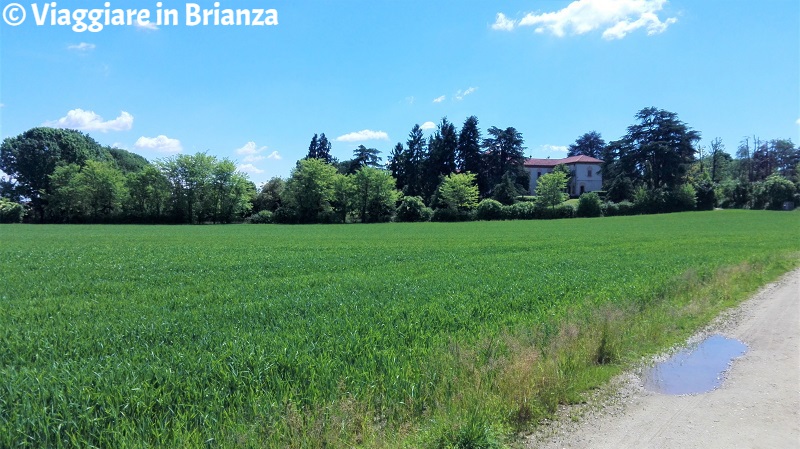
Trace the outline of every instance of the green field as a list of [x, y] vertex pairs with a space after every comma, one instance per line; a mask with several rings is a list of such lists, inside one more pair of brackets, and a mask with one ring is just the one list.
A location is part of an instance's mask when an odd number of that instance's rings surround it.
[[[588, 323], [598, 310], [635, 310], [637, 314], [668, 301], [686, 306], [682, 292], [700, 289], [729, 267], [741, 267], [732, 281], [746, 290], [798, 265], [800, 250], [800, 214], [758, 211], [718, 211], [651, 216], [543, 221], [304, 226], [0, 226], [0, 447], [309, 447], [394, 444], [399, 438], [445, 448], [477, 422], [497, 436], [553, 407], [541, 393], [546, 382], [512, 367], [532, 364], [565, 338], [564, 322]], [[618, 349], [613, 358], [622, 364], [627, 350]], [[555, 376], [569, 371], [561, 364]]]

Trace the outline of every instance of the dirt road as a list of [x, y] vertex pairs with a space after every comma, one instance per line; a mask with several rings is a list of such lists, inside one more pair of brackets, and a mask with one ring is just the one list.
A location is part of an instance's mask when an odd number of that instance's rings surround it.
[[763, 289], [755, 296], [717, 321], [709, 330], [740, 340], [748, 345], [748, 353], [734, 361], [722, 386], [713, 392], [689, 396], [667, 396], [642, 389], [640, 373], [631, 373], [618, 380], [613, 394], [596, 404], [567, 412], [572, 416], [581, 415], [574, 421], [567, 416], [528, 440], [529, 448], [687, 448], [715, 449], [720, 448], [800, 448], [800, 269]]

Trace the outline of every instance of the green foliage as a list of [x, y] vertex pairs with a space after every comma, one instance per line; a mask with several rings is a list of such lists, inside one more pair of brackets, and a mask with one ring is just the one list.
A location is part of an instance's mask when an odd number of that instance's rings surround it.
[[273, 212], [281, 206], [281, 196], [285, 187], [285, 181], [279, 177], [273, 177], [265, 183], [262, 186], [260, 191], [253, 202], [253, 210], [256, 212], [263, 210], [267, 210]]
[[597, 131], [592, 131], [579, 137], [574, 144], [569, 145], [568, 157], [583, 155], [599, 159], [602, 159], [605, 146], [605, 142]]
[[353, 177], [355, 209], [362, 222], [368, 223], [385, 222], [390, 221], [395, 211], [395, 207], [401, 193], [396, 189], [396, 180], [386, 171], [371, 167], [363, 167], [357, 171]]
[[779, 175], [775, 174], [768, 177], [762, 182], [754, 184], [753, 204], [752, 208], [757, 209], [781, 210], [785, 201], [793, 201], [796, 188], [792, 182]]
[[696, 210], [712, 210], [717, 206], [717, 202], [714, 185], [709, 179], [704, 179], [697, 183], [695, 187], [696, 195]]
[[250, 216], [246, 221], [247, 223], [254, 224], [268, 224], [273, 223], [273, 212], [266, 210], [262, 210]]
[[125, 182], [128, 192], [128, 197], [123, 206], [127, 214], [133, 221], [142, 222], [158, 222], [163, 221], [169, 203], [171, 187], [169, 181], [159, 169], [152, 165], [147, 165], [144, 169], [138, 172], [128, 174]]
[[48, 203], [48, 212], [53, 220], [62, 219], [69, 223], [80, 222], [97, 222], [112, 221], [121, 213], [123, 202], [127, 199], [128, 193], [125, 183], [125, 176], [112, 163], [88, 160], [83, 167], [73, 164], [58, 166], [50, 177], [52, 193], [46, 196]]
[[405, 196], [396, 210], [395, 221], [402, 222], [419, 222], [430, 221], [433, 214], [433, 210], [425, 206], [425, 205], [421, 197], [415, 196]]
[[86, 134], [73, 130], [38, 127], [29, 130], [17, 136], [4, 139], [0, 148], [0, 170], [10, 175], [16, 182], [15, 189], [19, 195], [30, 198], [33, 209], [39, 220], [44, 219], [46, 203], [43, 196], [52, 192], [50, 177], [59, 165], [75, 164], [82, 166], [87, 160], [110, 161], [110, 156], [106, 150]]
[[335, 181], [340, 175], [334, 167], [317, 158], [311, 158], [298, 161], [297, 167], [293, 169], [290, 177], [286, 183], [281, 199], [285, 207], [292, 211], [300, 223], [308, 223], [325, 222], [325, 216], [331, 212], [331, 203], [334, 199], [335, 187]]
[[503, 175], [500, 183], [493, 188], [493, 198], [504, 205], [510, 205], [516, 203], [516, 198], [527, 193], [527, 190], [519, 186], [516, 181], [514, 176], [509, 172], [508, 172]]
[[150, 165], [148, 161], [140, 155], [130, 152], [126, 150], [112, 147], [107, 147], [106, 150], [119, 169], [125, 174], [140, 172]]
[[[711, 293], [727, 296], [731, 283], [720, 283], [696, 296], [687, 286], [706, 285], [711, 275], [727, 267], [738, 267], [726, 281], [767, 280], [765, 275], [796, 266], [800, 241], [785, 236], [798, 222], [794, 214], [764, 211], [722, 211], [585, 221], [384, 224], [372, 226], [3, 226], [0, 265], [4, 283], [0, 299], [0, 447], [373, 447], [431, 426], [431, 436], [448, 444], [487, 441], [510, 422], [538, 421], [557, 405], [574, 399], [588, 380], [610, 374], [619, 357], [639, 360], [641, 346], [665, 345], [663, 327], [699, 326], [697, 305]], [[605, 339], [594, 329], [619, 311], [635, 310], [630, 321], [609, 324]], [[591, 251], [564, 251], [564, 243], [592, 235]], [[675, 321], [680, 304], [689, 304], [694, 321]], [[663, 305], [663, 315], [644, 314]], [[455, 416], [436, 428], [440, 416]], [[473, 421], [465, 410], [481, 411]]]
[[445, 208], [440, 208], [434, 209], [431, 217], [431, 221], [438, 222], [457, 222], [470, 221], [474, 219], [474, 215], [471, 210], [455, 209], [447, 207]]
[[479, 220], [499, 220], [504, 218], [503, 204], [496, 200], [487, 198], [481, 201], [478, 205], [476, 211], [476, 218]]
[[469, 211], [477, 207], [479, 196], [478, 188], [476, 184], [476, 175], [471, 173], [452, 173], [444, 178], [438, 189], [438, 197], [449, 209], [462, 212]]
[[748, 207], [752, 198], [752, 187], [750, 183], [741, 179], [735, 180], [731, 179], [719, 184], [715, 190], [715, 195], [718, 199], [720, 207], [725, 208], [735, 208], [740, 209]]
[[[700, 133], [691, 129], [677, 118], [677, 114], [649, 106], [641, 110], [636, 115], [637, 123], [628, 127], [628, 132], [621, 140], [610, 143], [604, 150], [603, 158], [604, 162], [603, 171], [604, 177], [608, 182], [626, 177], [630, 178], [634, 185], [646, 185], [649, 190], [659, 189], [672, 190], [686, 181], [685, 177], [690, 164], [695, 160], [695, 144], [700, 138]], [[618, 189], [607, 188], [610, 192]], [[613, 200], [619, 199], [615, 196]]]
[[576, 212], [576, 216], [581, 217], [599, 217], [602, 215], [601, 200], [597, 193], [591, 192], [581, 194]]
[[0, 223], [21, 223], [24, 217], [25, 212], [24, 207], [20, 204], [9, 200], [3, 197], [0, 197]]
[[174, 221], [182, 223], [202, 223], [208, 221], [216, 223], [227, 223], [242, 219], [252, 208], [252, 199], [255, 195], [255, 188], [245, 175], [237, 171], [234, 163], [225, 157], [221, 160], [206, 153], [198, 153], [194, 155], [178, 155], [157, 162], [157, 166], [168, 180], [171, 189], [170, 208]]
[[538, 178], [535, 192], [537, 197], [536, 202], [537, 206], [545, 208], [546, 207], [554, 208], [558, 205], [570, 198], [565, 192], [567, 185], [567, 177], [563, 171], [554, 171], [545, 174]]
[[634, 215], [638, 213], [634, 203], [627, 201], [623, 201], [618, 203], [610, 202], [605, 203], [602, 205], [603, 215], [608, 217], [615, 216], [623, 216]]

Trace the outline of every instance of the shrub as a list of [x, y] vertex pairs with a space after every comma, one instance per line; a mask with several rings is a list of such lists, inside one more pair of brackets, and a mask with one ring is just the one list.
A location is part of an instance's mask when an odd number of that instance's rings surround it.
[[25, 212], [24, 208], [21, 204], [8, 200], [5, 198], [0, 197], [0, 223], [18, 223], [22, 222]]
[[268, 224], [273, 223], [273, 213], [268, 210], [262, 210], [257, 213], [250, 216], [246, 221], [247, 223], [256, 224]]
[[713, 183], [709, 181], [705, 181], [698, 184], [696, 188], [696, 208], [699, 210], [713, 210], [716, 205], [716, 196]]
[[679, 212], [695, 210], [697, 205], [697, 196], [695, 188], [691, 184], [683, 184], [670, 191], [666, 191], [664, 195], [665, 202], [663, 212]]
[[753, 202], [753, 209], [762, 209], [781, 210], [784, 202], [794, 200], [795, 187], [793, 183], [784, 177], [777, 175], [770, 175], [767, 179], [760, 183], [759, 182], [754, 189]]
[[581, 194], [575, 215], [578, 217], [598, 217], [602, 215], [601, 204], [601, 200], [598, 194], [593, 192]]
[[492, 199], [484, 199], [479, 204], [476, 211], [476, 218], [479, 220], [499, 220], [503, 218], [503, 205], [499, 201]]
[[460, 210], [452, 208], [438, 208], [434, 210], [430, 221], [439, 222], [451, 222], [470, 221], [474, 219], [474, 215], [471, 211]]
[[718, 199], [720, 208], [746, 208], [750, 202], [752, 193], [750, 184], [742, 180], [730, 180], [720, 184], [715, 191], [715, 195]]
[[566, 204], [562, 203], [554, 208], [537, 208], [537, 218], [544, 219], [554, 219], [575, 218], [575, 208], [570, 204]]
[[636, 210], [634, 204], [628, 201], [622, 201], [618, 203], [610, 202], [603, 204], [603, 215], [608, 217], [615, 216], [621, 216], [632, 215], [636, 214]]
[[295, 210], [291, 208], [285, 206], [281, 206], [273, 213], [272, 218], [273, 223], [282, 224], [296, 224], [299, 222], [299, 218]]
[[520, 202], [513, 205], [504, 207], [505, 218], [517, 220], [518, 219], [533, 219], [537, 218], [537, 209], [534, 202]]
[[430, 221], [433, 214], [433, 212], [430, 208], [426, 207], [422, 199], [418, 196], [408, 196], [403, 198], [400, 205], [397, 209], [395, 216], [395, 221], [400, 222], [415, 222]]

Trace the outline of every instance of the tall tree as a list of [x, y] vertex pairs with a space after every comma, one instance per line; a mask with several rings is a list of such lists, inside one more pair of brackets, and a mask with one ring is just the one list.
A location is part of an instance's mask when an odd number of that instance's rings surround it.
[[477, 117], [471, 115], [465, 121], [459, 134], [456, 156], [456, 165], [459, 172], [464, 173], [469, 172], [476, 175], [477, 182], [481, 195], [485, 195], [489, 188], [484, 167], [481, 150], [481, 142], [482, 140]]
[[400, 195], [395, 186], [395, 181], [389, 172], [372, 167], [362, 167], [353, 176], [353, 182], [355, 186], [355, 198], [356, 210], [362, 222], [382, 222], [390, 220], [394, 212], [396, 203]]
[[112, 163], [88, 160], [82, 168], [76, 164], [59, 165], [50, 177], [52, 193], [47, 195], [48, 202], [47, 213], [51, 220], [61, 222], [100, 222], [113, 220], [121, 213], [123, 201], [127, 198], [127, 190], [125, 184], [125, 176]]
[[46, 204], [45, 195], [51, 192], [50, 177], [58, 165], [76, 164], [82, 166], [88, 160], [110, 161], [110, 157], [107, 151], [90, 136], [75, 130], [38, 127], [29, 130], [15, 137], [5, 138], [0, 147], [0, 169], [9, 176], [8, 181], [16, 195], [30, 199], [31, 205], [37, 219], [43, 220]]
[[407, 196], [418, 196], [422, 194], [422, 188], [421, 184], [422, 178], [422, 162], [426, 152], [426, 142], [421, 127], [417, 124], [412, 128], [407, 141], [403, 161], [405, 165], [403, 169], [406, 183], [404, 187], [404, 194]]
[[126, 184], [129, 194], [124, 206], [127, 215], [133, 219], [139, 221], [157, 222], [163, 219], [170, 195], [170, 184], [166, 177], [153, 165], [148, 164], [144, 169], [138, 172], [128, 174], [126, 178]]
[[549, 207], [554, 208], [558, 205], [567, 200], [569, 196], [565, 192], [567, 185], [567, 178], [563, 171], [555, 171], [550, 173], [547, 173], [538, 178], [536, 189], [536, 204], [541, 207]]
[[317, 158], [310, 158], [299, 161], [287, 181], [281, 197], [284, 207], [288, 208], [297, 218], [300, 223], [313, 223], [326, 220], [325, 216], [332, 211], [331, 203], [334, 199], [336, 177], [341, 176], [334, 167]]
[[314, 134], [310, 143], [306, 159], [312, 159], [314, 158], [319, 159], [329, 164], [333, 162], [332, 156], [330, 155], [331, 145], [324, 133], [320, 135]]
[[628, 127], [628, 132], [621, 140], [608, 144], [612, 151], [605, 151], [606, 156], [612, 159], [604, 161], [604, 174], [628, 177], [635, 184], [643, 185], [650, 189], [672, 189], [684, 183], [688, 167], [695, 159], [695, 144], [700, 138], [699, 132], [692, 130], [684, 123], [680, 121], [675, 113], [650, 107], [643, 109], [636, 114], [637, 123]]
[[448, 175], [456, 171], [456, 155], [458, 143], [458, 138], [455, 126], [444, 117], [439, 124], [436, 131], [429, 141], [427, 157], [424, 165], [424, 169], [423, 195], [427, 197], [431, 196], [435, 191], [439, 184], [440, 178]]
[[603, 151], [606, 144], [599, 132], [594, 131], [581, 135], [573, 144], [569, 145], [568, 157], [583, 155], [599, 159], [602, 157]]
[[363, 167], [368, 167], [379, 168], [381, 165], [380, 151], [374, 148], [368, 148], [363, 145], [359, 145], [353, 152], [353, 159], [350, 161], [348, 173], [354, 173]]
[[486, 131], [491, 136], [483, 140], [484, 153], [488, 184], [492, 189], [502, 182], [503, 175], [507, 173], [513, 177], [515, 183], [524, 189], [528, 182], [527, 172], [524, 168], [524, 141], [521, 134], [513, 126], [504, 130], [493, 126]]
[[405, 156], [406, 156], [403, 144], [398, 142], [393, 148], [388, 160], [388, 168], [392, 175], [395, 179], [397, 188], [402, 191], [407, 184], [405, 168], [406, 168]]
[[479, 198], [478, 188], [476, 184], [476, 175], [471, 173], [452, 173], [444, 178], [438, 189], [438, 199], [450, 209], [461, 211], [467, 211], [473, 209], [477, 206]]

